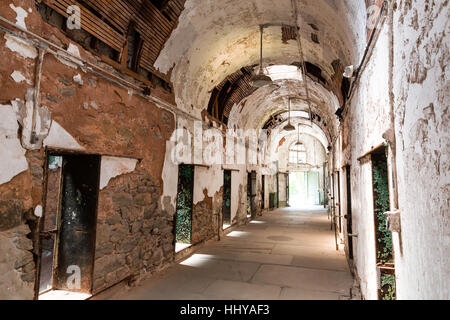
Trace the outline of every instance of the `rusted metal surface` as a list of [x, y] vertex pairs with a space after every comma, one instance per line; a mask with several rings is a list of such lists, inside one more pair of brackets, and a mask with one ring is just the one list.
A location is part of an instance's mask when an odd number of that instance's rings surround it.
[[[53, 285], [55, 289], [90, 293], [92, 289], [93, 266], [95, 245], [95, 232], [96, 228], [98, 195], [100, 168], [100, 156], [73, 155], [68, 156], [64, 156], [63, 169], [63, 179], [61, 209], [61, 217], [59, 223], [59, 229], [55, 272]], [[79, 288], [73, 287], [73, 283], [68, 278], [73, 275], [74, 266], [80, 270], [81, 285]]]

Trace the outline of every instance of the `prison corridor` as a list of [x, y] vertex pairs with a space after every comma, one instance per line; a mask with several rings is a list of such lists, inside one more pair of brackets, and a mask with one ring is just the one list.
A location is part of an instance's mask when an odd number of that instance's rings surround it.
[[200, 246], [190, 256], [186, 257], [164, 271], [143, 282], [137, 287], [119, 287], [113, 288], [95, 297], [97, 299], [184, 300], [189, 299], [196, 300], [209, 299], [218, 300], [241, 299], [274, 300], [278, 299], [289, 300], [343, 300], [352, 298], [351, 289], [354, 283], [344, 252], [336, 249], [334, 232], [330, 227], [331, 223], [324, 207], [311, 207], [302, 210], [287, 208], [267, 212], [245, 225], [234, 228], [218, 241], [210, 242]]

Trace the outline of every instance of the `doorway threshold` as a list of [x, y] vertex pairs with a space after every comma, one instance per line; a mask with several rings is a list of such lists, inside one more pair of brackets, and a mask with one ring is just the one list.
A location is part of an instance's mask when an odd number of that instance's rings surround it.
[[178, 243], [176, 243], [175, 248], [175, 252], [177, 253], [186, 249], [192, 246], [192, 244]]
[[75, 292], [71, 292], [62, 290], [52, 290], [47, 292], [40, 295], [39, 296], [38, 300], [85, 300], [89, 299], [92, 295], [91, 294]]

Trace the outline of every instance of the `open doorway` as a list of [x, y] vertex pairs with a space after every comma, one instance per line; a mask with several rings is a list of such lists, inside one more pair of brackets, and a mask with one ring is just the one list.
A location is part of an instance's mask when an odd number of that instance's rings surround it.
[[374, 218], [376, 258], [378, 279], [378, 296], [380, 300], [396, 300], [396, 286], [394, 258], [391, 233], [387, 227], [385, 212], [389, 211], [390, 207], [388, 171], [386, 148], [382, 147], [371, 154], [373, 187]]
[[51, 299], [87, 299], [92, 293], [98, 199], [101, 157], [96, 155], [54, 154], [49, 154], [47, 158], [46, 179], [46, 191], [43, 222], [40, 228], [40, 249], [39, 268], [37, 280], [40, 300]]
[[261, 196], [261, 208], [262, 210], [265, 209], [265, 175], [262, 175], [262, 179]]
[[175, 251], [178, 252], [191, 246], [192, 230], [192, 218], [193, 202], [194, 180], [194, 166], [182, 164], [179, 166], [178, 181], [178, 186], [176, 210], [175, 221]]
[[223, 229], [225, 229], [231, 226], [231, 189], [232, 171], [228, 170], [224, 170], [224, 180], [223, 201], [223, 207], [222, 220]]
[[346, 185], [347, 201], [346, 205], [347, 209], [347, 213], [345, 217], [347, 221], [348, 247], [348, 256], [350, 260], [353, 260], [354, 256], [353, 255], [353, 239], [352, 232], [353, 234], [352, 219], [352, 212], [351, 191], [351, 166], [347, 165], [345, 170], [346, 172]]
[[298, 171], [289, 173], [289, 186], [288, 190], [289, 194], [289, 203], [290, 207], [294, 207], [298, 208], [305, 207], [320, 205], [319, 175], [318, 172], [311, 171], [311, 172]]

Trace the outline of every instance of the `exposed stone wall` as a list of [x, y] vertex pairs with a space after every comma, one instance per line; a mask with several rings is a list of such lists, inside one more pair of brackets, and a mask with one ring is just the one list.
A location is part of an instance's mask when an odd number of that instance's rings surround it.
[[116, 178], [111, 182], [107, 188], [100, 193], [94, 275], [94, 291], [97, 292], [114, 284], [128, 277], [138, 278], [143, 274], [153, 271], [172, 261], [174, 255], [173, 216], [159, 208], [159, 195], [161, 191], [161, 186], [159, 181], [152, 178], [148, 173], [140, 169], [138, 171]]
[[7, 231], [0, 232], [0, 289], [0, 300], [25, 299], [33, 299], [34, 295], [35, 266], [34, 259], [32, 252], [33, 246], [32, 241], [26, 237], [31, 232], [27, 226], [22, 224]]
[[[192, 244], [196, 244], [203, 241], [211, 238], [217, 235], [218, 223], [218, 219], [220, 212], [213, 212], [213, 198], [207, 196], [207, 192], [205, 189], [205, 196], [204, 200], [198, 203], [193, 206], [192, 219]], [[223, 191], [222, 189], [218, 194], [222, 195]], [[222, 203], [222, 199], [220, 197], [220, 203]]]

